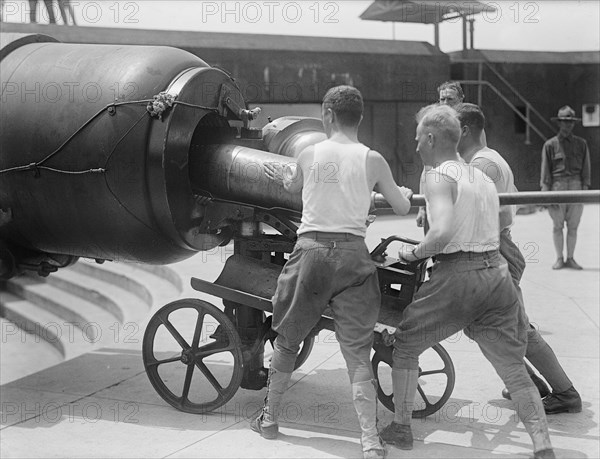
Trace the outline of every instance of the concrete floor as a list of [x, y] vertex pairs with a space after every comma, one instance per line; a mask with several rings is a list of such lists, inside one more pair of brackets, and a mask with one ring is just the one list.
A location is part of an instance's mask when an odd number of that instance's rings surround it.
[[[354, 412], [344, 363], [334, 336], [326, 330], [320, 334], [306, 363], [294, 374], [293, 383], [286, 396], [280, 438], [275, 441], [264, 440], [249, 429], [249, 421], [260, 406], [264, 393], [239, 389], [231, 400], [210, 414], [198, 415], [184, 413], [168, 405], [152, 387], [144, 370], [141, 353], [145, 321], [131, 334], [121, 334], [111, 346], [86, 354], [1, 386], [0, 457], [105, 457], [286, 458], [313, 457], [348, 458], [361, 457], [358, 423]], [[600, 458], [599, 405], [599, 365], [600, 205], [588, 205], [584, 212], [576, 258], [586, 270], [579, 272], [570, 270], [552, 271], [550, 267], [554, 259], [550, 219], [546, 211], [517, 217], [512, 236], [526, 256], [528, 264], [522, 284], [527, 311], [557, 355], [584, 399], [583, 413], [548, 416], [552, 440], [559, 458]], [[516, 417], [510, 402], [501, 398], [502, 383], [474, 343], [459, 333], [443, 343], [456, 367], [456, 385], [450, 399], [442, 409], [427, 419], [414, 421], [415, 449], [408, 452], [388, 446], [389, 457], [523, 458], [532, 456], [531, 441]], [[217, 277], [231, 249], [202, 253], [173, 267], [183, 278], [193, 276], [212, 281]], [[385, 216], [378, 219], [369, 230], [368, 243], [371, 248], [382, 238], [395, 233], [419, 239], [422, 231], [414, 226], [414, 216], [400, 218]], [[193, 291], [188, 287], [181, 297], [197, 297], [219, 304], [218, 300]], [[380, 424], [386, 425], [394, 416], [380, 405]], [[227, 362], [221, 362], [223, 373], [228, 371]]]

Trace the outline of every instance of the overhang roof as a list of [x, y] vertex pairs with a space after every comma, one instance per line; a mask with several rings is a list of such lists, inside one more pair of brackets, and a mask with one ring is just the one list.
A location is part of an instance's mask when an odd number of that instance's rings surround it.
[[236, 49], [242, 51], [289, 51], [325, 53], [345, 53], [433, 56], [443, 56], [443, 53], [427, 42], [339, 38], [256, 34], [244, 34], [205, 32], [135, 29], [67, 26], [54, 25], [2, 23], [2, 32], [39, 33], [45, 34], [67, 43], [131, 44], [138, 45], [171, 46], [188, 50], [197, 49]]
[[526, 51], [504, 50], [469, 50], [449, 53], [451, 62], [456, 63], [477, 60], [485, 60], [489, 62], [496, 63], [533, 64], [600, 64], [600, 51], [550, 52], [552, 51]]
[[414, 1], [406, 0], [375, 0], [359, 17], [365, 20], [374, 20], [392, 22], [405, 22], [429, 24], [436, 24], [453, 18], [470, 16], [484, 12], [495, 12], [497, 9], [488, 4], [473, 0], [451, 1], [427, 0]]

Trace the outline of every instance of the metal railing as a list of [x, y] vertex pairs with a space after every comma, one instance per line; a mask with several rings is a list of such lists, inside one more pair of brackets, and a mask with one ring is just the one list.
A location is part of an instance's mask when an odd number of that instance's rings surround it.
[[[462, 63], [474, 63], [478, 65], [478, 80], [459, 80], [461, 84], [468, 85], [478, 85], [478, 105], [482, 105], [482, 87], [487, 86], [491, 89], [524, 121], [526, 126], [525, 139], [525, 144], [531, 145], [531, 129], [545, 142], [548, 138], [532, 121], [532, 114], [538, 117], [547, 128], [554, 132], [556, 128], [550, 123], [543, 116], [512, 84], [485, 59], [468, 59], [459, 61]], [[488, 81], [483, 79], [483, 67], [484, 65], [507, 87], [512, 94], [525, 105], [525, 115], [511, 102], [505, 94]]]
[[548, 139], [530, 120], [527, 113], [524, 115], [504, 94], [488, 81], [484, 80], [460, 80], [461, 85], [470, 85], [487, 86], [499, 96], [501, 100], [519, 116], [526, 124], [526, 136], [525, 143], [529, 146], [531, 143], [531, 136], [529, 130], [533, 130], [544, 142]]

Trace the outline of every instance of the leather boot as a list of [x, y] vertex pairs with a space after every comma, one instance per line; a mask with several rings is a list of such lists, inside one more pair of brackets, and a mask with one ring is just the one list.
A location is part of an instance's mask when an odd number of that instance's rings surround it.
[[267, 390], [264, 401], [264, 405], [259, 416], [251, 422], [251, 429], [259, 433], [264, 439], [276, 439], [278, 434], [278, 426], [277, 419], [282, 397], [286, 390], [290, 381], [292, 373], [286, 373], [278, 371], [270, 367], [267, 385]]
[[394, 421], [382, 430], [381, 437], [384, 441], [404, 450], [413, 450], [413, 435], [410, 425], [403, 425]]
[[400, 369], [392, 369], [392, 379], [394, 395], [395, 413], [395, 417], [392, 423], [382, 430], [381, 434], [381, 438], [387, 443], [393, 444], [401, 449], [410, 450], [413, 448], [413, 437], [410, 425], [413, 411], [418, 382], [418, 370]]
[[[542, 399], [547, 396], [551, 393], [549, 388], [547, 384], [538, 376], [535, 374], [531, 373], [529, 375], [539, 392], [540, 396]], [[509, 391], [506, 388], [502, 390], [502, 397], [506, 399], [511, 400], [511, 396]]]
[[352, 384], [353, 403], [358, 416], [359, 423], [361, 428], [361, 443], [363, 450], [364, 459], [368, 459], [385, 458], [385, 448], [379, 436], [377, 428], [377, 396], [375, 383], [374, 379], [369, 381], [358, 382]]
[[546, 414], [555, 414], [567, 412], [572, 413], [578, 413], [582, 411], [582, 402], [579, 394], [572, 385], [571, 388], [559, 393], [553, 393], [544, 398], [543, 404]]
[[533, 386], [528, 388], [516, 391], [511, 394], [516, 406], [516, 410], [519, 418], [524, 425], [531, 438], [533, 443], [534, 451], [542, 453], [545, 450], [552, 450], [552, 446], [549, 435], [547, 420], [541, 398], [539, 396], [538, 389]]

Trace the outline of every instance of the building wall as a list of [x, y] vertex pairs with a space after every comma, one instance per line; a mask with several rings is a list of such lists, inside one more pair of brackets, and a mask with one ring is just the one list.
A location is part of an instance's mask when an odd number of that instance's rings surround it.
[[208, 63], [225, 69], [234, 76], [250, 103], [303, 103], [320, 102], [324, 94], [330, 87], [342, 84], [348, 84], [358, 87], [366, 100], [377, 101], [408, 101], [422, 100], [426, 91], [435, 94], [435, 85], [449, 75], [449, 59], [446, 55], [432, 56], [411, 56], [376, 54], [344, 53], [320, 53], [305, 51], [278, 51], [256, 50], [251, 52], [220, 49], [204, 49], [196, 47], [188, 50], [200, 56]]
[[[498, 62], [490, 64], [499, 72], [537, 109], [544, 119], [550, 123], [551, 127], [546, 126], [539, 118], [534, 117], [534, 123], [548, 139], [557, 133], [558, 126], [550, 121], [561, 106], [570, 105], [581, 118], [583, 104], [600, 103], [600, 66], [596, 64], [574, 63], [525, 63]], [[531, 145], [525, 144], [524, 124], [497, 94], [489, 88], [483, 88], [481, 105], [486, 116], [488, 145], [503, 154], [513, 169], [518, 188], [522, 190], [539, 190], [541, 152], [544, 141], [535, 133], [531, 131]], [[585, 138], [589, 146], [592, 166], [592, 188], [598, 189], [600, 185], [600, 127], [584, 127], [579, 122], [574, 129], [574, 134]], [[452, 78], [460, 80], [477, 80], [477, 68], [476, 64], [452, 63]], [[495, 75], [484, 67], [483, 77], [499, 89], [506, 88]], [[477, 103], [478, 97], [476, 86], [466, 86], [466, 101]], [[525, 104], [515, 97], [510, 96], [509, 100], [516, 106], [524, 110]]]

